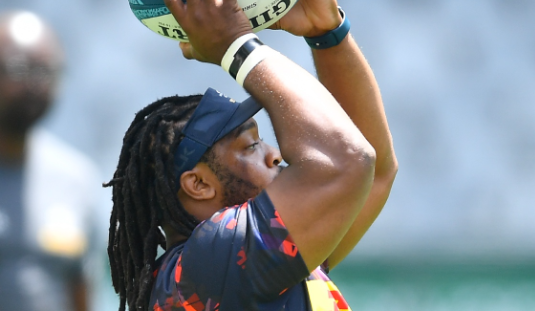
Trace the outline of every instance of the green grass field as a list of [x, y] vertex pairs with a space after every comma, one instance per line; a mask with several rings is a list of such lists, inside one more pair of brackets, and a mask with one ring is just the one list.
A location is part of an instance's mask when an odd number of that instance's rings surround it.
[[343, 263], [331, 272], [331, 276], [340, 289], [354, 311], [451, 311], [535, 311], [535, 262], [526, 261], [519, 263], [496, 263], [492, 264], [462, 263], [447, 263], [431, 262], [415, 264], [407, 263], [396, 264], [381, 262], [353, 263]]

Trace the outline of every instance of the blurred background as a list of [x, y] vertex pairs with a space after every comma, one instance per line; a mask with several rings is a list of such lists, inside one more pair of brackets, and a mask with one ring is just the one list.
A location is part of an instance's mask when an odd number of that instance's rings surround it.
[[[390, 199], [376, 222], [347, 260], [332, 272], [332, 276], [354, 310], [535, 310], [535, 34], [535, 0], [484, 0], [461, 1], [387, 0], [365, 1], [338, 0], [353, 25], [351, 31], [371, 64], [380, 85], [399, 161], [400, 169]], [[66, 47], [67, 65], [57, 104], [41, 124], [89, 156], [99, 165], [104, 181], [110, 180], [115, 168], [124, 132], [139, 109], [161, 97], [178, 94], [202, 93], [211, 86], [238, 100], [246, 98], [245, 92], [220, 67], [183, 60], [177, 42], [156, 35], [143, 26], [130, 11], [127, 0], [0, 0], [0, 10], [27, 9], [39, 14], [56, 29]], [[102, 220], [98, 238], [101, 243], [97, 292], [92, 297], [95, 310], [116, 310], [118, 301], [112, 290], [105, 249], [111, 200], [111, 190], [102, 188], [100, 209], [95, 212]], [[310, 51], [303, 39], [267, 30], [259, 33], [261, 39], [313, 73]], [[264, 140], [274, 144], [271, 124], [262, 112], [258, 117]]]

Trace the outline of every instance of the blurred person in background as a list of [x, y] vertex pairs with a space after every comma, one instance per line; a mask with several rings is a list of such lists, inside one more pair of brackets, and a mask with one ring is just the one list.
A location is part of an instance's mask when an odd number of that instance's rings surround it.
[[90, 209], [96, 206], [96, 192], [99, 188], [98, 172], [91, 160], [36, 124], [45, 114], [53, 104], [64, 62], [64, 54], [59, 39], [51, 28], [33, 13], [22, 11], [0, 12], [0, 310], [37, 311], [88, 310], [89, 279], [86, 273], [88, 251], [91, 247], [92, 228], [90, 216], [94, 214]]

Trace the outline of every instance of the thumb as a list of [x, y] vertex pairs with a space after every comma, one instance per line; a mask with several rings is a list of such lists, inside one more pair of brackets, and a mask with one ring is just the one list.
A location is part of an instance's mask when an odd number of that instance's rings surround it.
[[189, 42], [180, 42], [179, 45], [180, 48], [184, 57], [187, 59], [194, 59], [193, 52], [193, 48]]
[[183, 55], [186, 59], [194, 59], [201, 62], [208, 62], [208, 61], [204, 56], [197, 52], [189, 42], [181, 42], [180, 41], [179, 46], [182, 51]]

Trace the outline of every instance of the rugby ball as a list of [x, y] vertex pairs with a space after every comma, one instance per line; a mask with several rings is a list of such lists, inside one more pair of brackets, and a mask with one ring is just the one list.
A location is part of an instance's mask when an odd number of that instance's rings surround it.
[[[129, 4], [132, 11], [138, 20], [142, 22], [147, 28], [160, 35], [177, 41], [188, 42], [188, 38], [186, 34], [167, 8], [163, 0], [129, 0]], [[299, 0], [236, 0], [249, 19], [254, 32], [258, 32], [272, 25], [285, 15], [295, 4]]]

